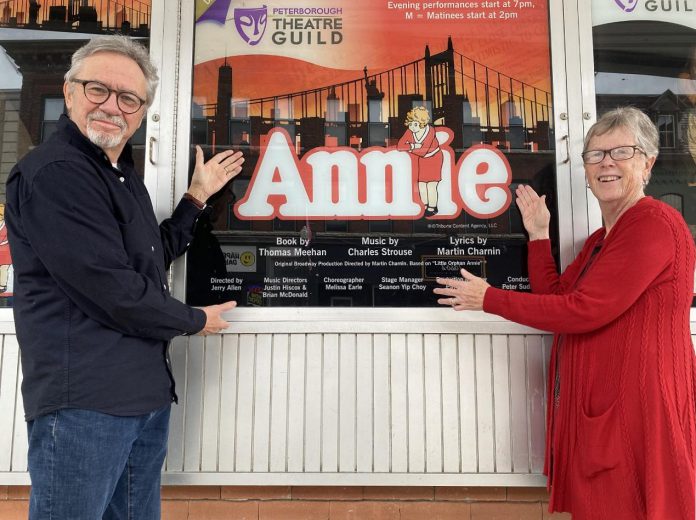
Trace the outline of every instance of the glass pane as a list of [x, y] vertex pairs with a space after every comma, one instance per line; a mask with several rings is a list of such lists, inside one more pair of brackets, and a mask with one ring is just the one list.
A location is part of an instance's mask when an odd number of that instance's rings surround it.
[[[10, 170], [19, 159], [50, 136], [56, 130], [56, 122], [63, 110], [63, 76], [68, 69], [72, 53], [96, 34], [110, 34], [121, 32], [140, 38], [146, 43], [149, 36], [151, 5], [150, 0], [119, 2], [100, 0], [87, 2], [75, 0], [55, 0], [38, 2], [29, 0], [9, 0], [0, 2], [0, 158], [0, 219], [4, 216], [5, 184]], [[12, 284], [10, 257], [5, 241], [4, 220], [0, 221], [0, 306], [11, 306]], [[144, 133], [139, 133], [140, 140], [133, 140], [136, 169], [143, 175], [144, 157]], [[25, 104], [20, 100], [34, 100]]]
[[57, 121], [63, 112], [65, 107], [64, 100], [61, 96], [60, 98], [48, 98], [44, 99], [44, 108], [43, 119], [46, 123], [46, 121]]
[[682, 196], [677, 194], [671, 193], [663, 194], [660, 199], [667, 204], [671, 206], [675, 209], [681, 213], [683, 213], [683, 200]]
[[458, 276], [461, 267], [486, 276], [494, 285], [527, 290], [526, 239], [509, 185], [530, 182], [551, 204], [556, 235], [555, 158], [547, 2], [491, 2], [477, 9], [453, 7], [421, 12], [405, 6], [421, 4], [357, 0], [333, 2], [329, 8], [301, 0], [290, 7], [243, 7], [229, 0], [196, 1], [191, 145], [202, 145], [207, 157], [227, 148], [245, 151], [244, 171], [212, 201], [209, 232], [196, 237], [189, 254], [188, 303], [200, 305], [232, 299], [249, 306], [437, 306], [432, 290], [436, 276]]
[[43, 123], [42, 131], [42, 135], [41, 142], [45, 142], [58, 128], [57, 122], [49, 121]]
[[658, 115], [657, 127], [659, 132], [660, 144], [660, 148], [674, 148], [675, 138], [674, 115]]
[[660, 138], [660, 153], [652, 171], [652, 176], [645, 193], [679, 208], [696, 238], [696, 21], [689, 2], [669, 1], [632, 2], [593, 0], [592, 10], [596, 100], [598, 116], [617, 106], [633, 105], [646, 112], [658, 126]]

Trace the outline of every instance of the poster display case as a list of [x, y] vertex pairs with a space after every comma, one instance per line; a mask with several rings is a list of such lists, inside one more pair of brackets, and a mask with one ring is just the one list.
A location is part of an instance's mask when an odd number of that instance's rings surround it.
[[529, 182], [550, 201], [556, 235], [555, 144], [547, 3], [519, 1], [433, 2], [270, 2], [255, 4], [221, 0], [196, 2], [190, 148], [200, 144], [207, 156], [228, 148], [245, 151], [244, 171], [210, 202], [187, 257], [187, 303], [203, 305], [235, 299], [241, 306], [285, 306], [426, 307], [438, 305], [432, 291], [436, 277], [457, 277], [462, 267], [505, 289], [527, 290], [526, 237], [513, 196], [516, 185]]

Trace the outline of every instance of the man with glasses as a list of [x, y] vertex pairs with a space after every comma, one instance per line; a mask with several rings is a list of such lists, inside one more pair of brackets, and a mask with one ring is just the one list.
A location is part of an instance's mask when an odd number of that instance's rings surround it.
[[195, 309], [169, 296], [167, 273], [169, 263], [184, 252], [193, 236], [196, 221], [208, 198], [228, 183], [242, 168], [241, 152], [224, 151], [204, 163], [202, 150], [198, 147], [191, 185], [170, 218], [158, 225], [145, 185], [135, 172], [128, 140], [141, 125], [154, 96], [159, 78], [145, 48], [123, 36], [96, 38], [75, 52], [63, 88], [68, 115], [63, 115], [50, 139], [25, 156], [13, 169], [7, 183], [7, 222], [15, 269], [15, 324], [21, 351], [24, 407], [28, 426], [28, 467], [32, 483], [29, 514], [31, 520], [160, 519], [160, 474], [166, 451], [170, 403], [177, 400], [167, 351], [169, 340], [178, 335], [216, 333], [229, 326], [221, 313], [233, 309], [235, 302]]

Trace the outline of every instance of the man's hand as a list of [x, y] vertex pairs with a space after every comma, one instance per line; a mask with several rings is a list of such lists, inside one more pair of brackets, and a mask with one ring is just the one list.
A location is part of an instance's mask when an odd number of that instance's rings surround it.
[[197, 335], [206, 336], [212, 334], [216, 334], [229, 327], [229, 323], [222, 317], [222, 313], [233, 309], [237, 305], [235, 301], [231, 301], [222, 304], [203, 307], [201, 309], [206, 313], [206, 323], [203, 329], [197, 333]]
[[523, 220], [523, 224], [529, 235], [529, 240], [549, 239], [549, 234], [550, 214], [546, 206], [545, 199], [545, 195], [539, 197], [533, 188], [527, 185], [518, 185], [516, 192], [516, 202]]
[[202, 149], [196, 144], [196, 162], [190, 186], [187, 192], [201, 202], [205, 203], [209, 197], [216, 193], [234, 177], [241, 171], [244, 160], [241, 150], [236, 152], [230, 150], [218, 153], [205, 163]]
[[437, 282], [445, 287], [435, 288], [433, 292], [446, 297], [437, 299], [439, 304], [451, 306], [455, 311], [468, 310], [482, 310], [485, 293], [490, 286], [485, 280], [470, 273], [466, 269], [461, 269], [463, 280], [441, 278], [437, 278]]

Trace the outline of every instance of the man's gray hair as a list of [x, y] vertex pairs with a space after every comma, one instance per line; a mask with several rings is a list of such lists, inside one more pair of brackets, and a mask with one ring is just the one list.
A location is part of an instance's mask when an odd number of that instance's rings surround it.
[[636, 140], [635, 144], [643, 150], [648, 157], [657, 157], [659, 152], [659, 136], [658, 131], [653, 122], [645, 113], [634, 107], [627, 106], [625, 107], [618, 107], [603, 114], [589, 130], [585, 138], [584, 143], [583, 152], [587, 150], [588, 143], [593, 137], [607, 133], [619, 128], [627, 130], [631, 132]]
[[70, 68], [64, 76], [66, 83], [75, 79], [85, 59], [97, 53], [106, 52], [121, 54], [133, 60], [141, 69], [145, 77], [147, 85], [146, 102], [148, 107], [152, 104], [159, 80], [157, 69], [151, 60], [147, 49], [141, 44], [126, 36], [120, 35], [96, 37], [80, 48], [72, 55]]

